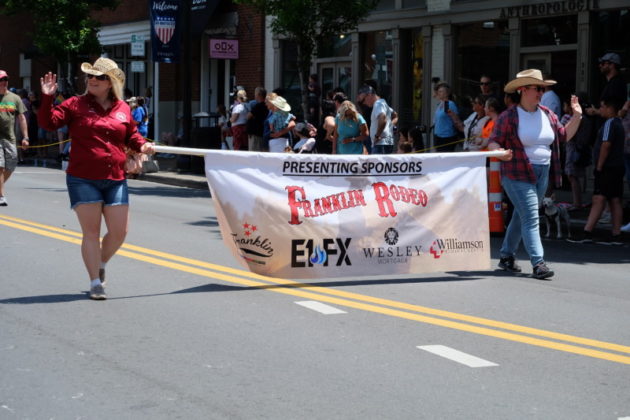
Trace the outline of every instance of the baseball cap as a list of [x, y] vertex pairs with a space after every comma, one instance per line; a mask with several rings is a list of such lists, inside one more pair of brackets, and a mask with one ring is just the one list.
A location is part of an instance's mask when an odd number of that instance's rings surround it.
[[4, 77], [8, 78], [9, 77], [7, 73], [3, 70], [0, 70], [0, 78], [4, 78]]
[[621, 59], [619, 55], [615, 53], [606, 53], [606, 54], [599, 58], [599, 62], [609, 61], [610, 62], [619, 65], [621, 65]]

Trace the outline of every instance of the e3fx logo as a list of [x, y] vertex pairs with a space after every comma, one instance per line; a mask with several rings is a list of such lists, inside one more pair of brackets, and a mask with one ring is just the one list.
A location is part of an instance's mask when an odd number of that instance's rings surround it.
[[352, 265], [349, 257], [347, 253], [351, 238], [326, 238], [322, 240], [322, 245], [315, 245], [314, 239], [293, 239], [291, 245], [291, 267], [299, 268], [302, 267], [312, 267], [316, 264], [326, 267], [328, 266], [332, 256], [337, 256], [335, 265], [340, 266], [344, 264], [350, 266]]

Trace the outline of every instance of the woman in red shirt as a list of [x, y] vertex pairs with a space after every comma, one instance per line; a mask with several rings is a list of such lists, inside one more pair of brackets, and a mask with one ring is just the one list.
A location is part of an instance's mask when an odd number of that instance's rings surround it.
[[[73, 97], [53, 107], [54, 95], [57, 89], [56, 75], [50, 72], [40, 79], [42, 96], [38, 120], [41, 127], [51, 130], [67, 125], [72, 143], [66, 180], [72, 208], [77, 214], [83, 234], [81, 249], [83, 259], [91, 281], [89, 298], [97, 300], [107, 299], [103, 286], [105, 279], [105, 265], [123, 244], [128, 229], [129, 207], [127, 182], [124, 169], [127, 149], [150, 154], [154, 153], [153, 146], [138, 133], [132, 118], [130, 108], [123, 99], [124, 73], [113, 60], [99, 57], [93, 65], [84, 62], [81, 67], [87, 76], [85, 95]], [[99, 238], [103, 217], [108, 230], [101, 243]]]

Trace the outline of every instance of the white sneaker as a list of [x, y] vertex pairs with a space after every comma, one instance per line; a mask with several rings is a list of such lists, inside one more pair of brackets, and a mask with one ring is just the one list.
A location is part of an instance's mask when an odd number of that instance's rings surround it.
[[6, 198], [7, 197], [1, 196], [0, 197], [0, 206], [7, 206], [8, 204]]
[[600, 218], [598, 222], [598, 223], [603, 224], [610, 224], [611, 222], [611, 213], [609, 212], [604, 212]]
[[620, 230], [624, 232], [630, 232], [630, 223], [627, 224], [623, 226], [622, 226]]

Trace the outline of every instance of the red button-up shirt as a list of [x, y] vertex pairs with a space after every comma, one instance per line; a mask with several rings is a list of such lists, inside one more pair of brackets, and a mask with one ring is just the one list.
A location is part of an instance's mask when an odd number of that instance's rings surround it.
[[133, 122], [129, 106], [124, 101], [115, 100], [110, 109], [104, 110], [91, 94], [72, 97], [57, 106], [53, 107], [53, 96], [47, 95], [42, 95], [42, 103], [38, 113], [38, 121], [40, 126], [48, 130], [54, 130], [67, 124], [72, 143], [67, 173], [77, 177], [95, 180], [102, 179], [121, 180], [125, 179], [124, 165], [126, 158], [125, 148], [131, 148], [139, 153], [141, 147], [146, 141], [137, 131], [136, 126]]
[[[525, 149], [518, 135], [518, 126], [519, 122], [517, 106], [512, 106], [505, 111], [498, 117], [490, 137], [490, 142], [498, 143], [503, 149], [511, 149], [513, 152], [513, 158], [509, 161], [501, 161], [501, 174], [513, 180], [536, 184], [536, 177], [533, 168], [525, 151]], [[553, 180], [556, 187], [561, 187], [561, 181], [560, 142], [566, 142], [566, 131], [564, 127], [558, 120], [557, 116], [547, 108], [541, 105], [537, 105], [549, 118], [550, 124], [555, 136], [554, 142], [550, 145], [551, 155], [550, 180]]]

